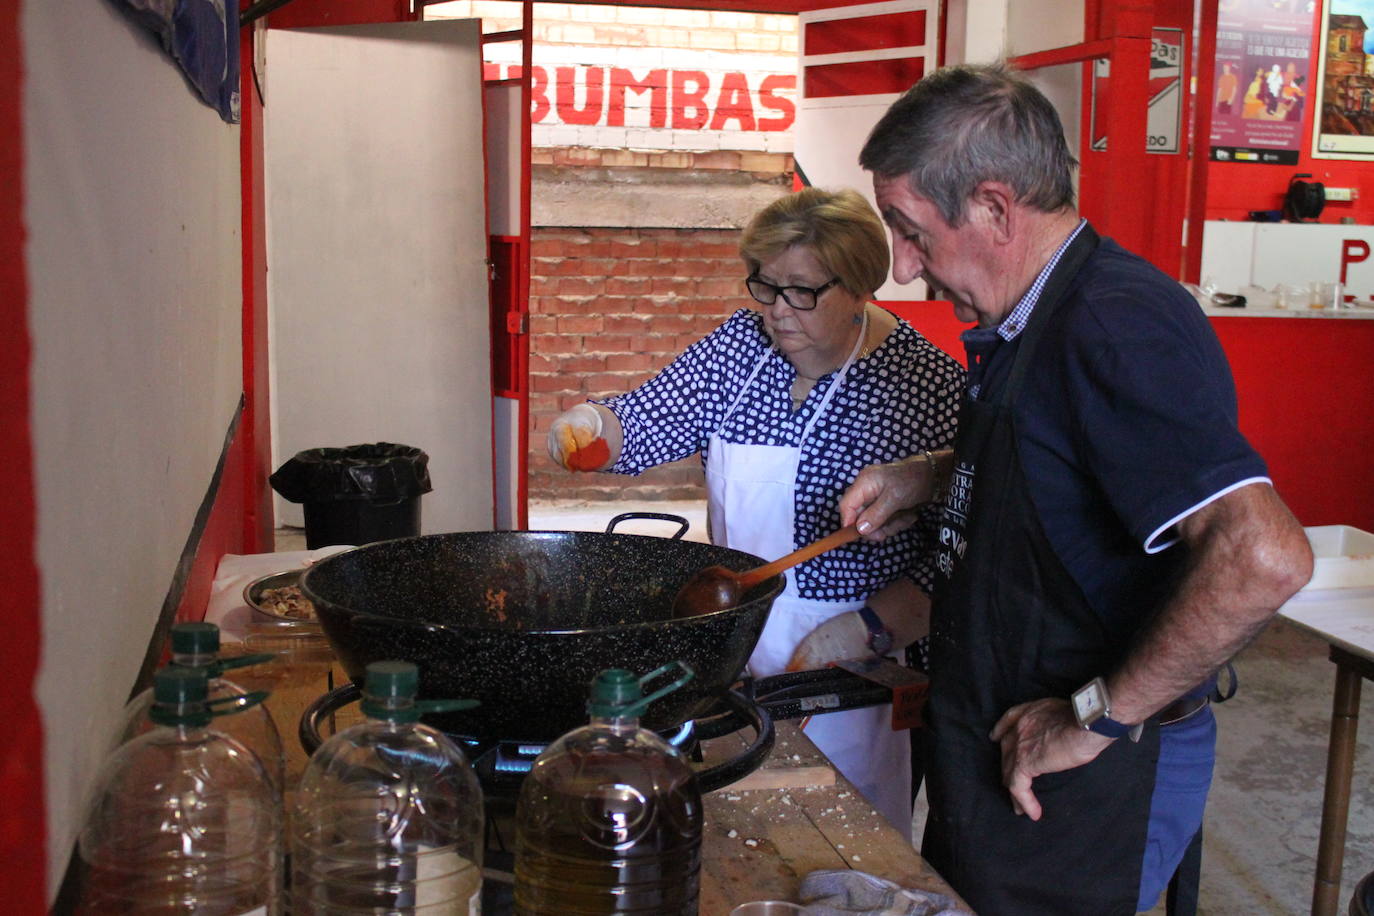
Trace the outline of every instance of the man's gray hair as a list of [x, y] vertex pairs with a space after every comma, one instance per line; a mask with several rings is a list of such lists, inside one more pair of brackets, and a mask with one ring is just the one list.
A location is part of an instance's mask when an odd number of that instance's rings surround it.
[[966, 203], [981, 182], [998, 180], [1012, 188], [1019, 203], [1046, 212], [1055, 212], [1075, 204], [1071, 172], [1077, 162], [1068, 149], [1060, 119], [1048, 99], [1034, 86], [1002, 65], [966, 65], [938, 69], [920, 80], [891, 105], [870, 134], [859, 156], [860, 166], [881, 178], [908, 177], [913, 191], [932, 201], [950, 226], [962, 225]]

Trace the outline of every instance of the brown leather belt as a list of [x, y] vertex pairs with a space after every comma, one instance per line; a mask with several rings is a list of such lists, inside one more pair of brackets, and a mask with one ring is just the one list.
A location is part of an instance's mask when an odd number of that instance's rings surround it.
[[1200, 697], [1185, 697], [1175, 701], [1158, 713], [1158, 722], [1161, 727], [1171, 725], [1185, 720], [1196, 714], [1208, 705], [1210, 701], [1209, 697], [1204, 696]]

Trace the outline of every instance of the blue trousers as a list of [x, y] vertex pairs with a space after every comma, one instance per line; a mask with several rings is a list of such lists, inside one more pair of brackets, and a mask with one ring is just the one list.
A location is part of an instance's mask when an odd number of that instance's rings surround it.
[[1193, 837], [1201, 827], [1206, 800], [1212, 779], [1215, 759], [1216, 722], [1210, 705], [1198, 713], [1176, 724], [1161, 727], [1159, 754], [1137, 907], [1140, 912], [1152, 909], [1177, 868]]

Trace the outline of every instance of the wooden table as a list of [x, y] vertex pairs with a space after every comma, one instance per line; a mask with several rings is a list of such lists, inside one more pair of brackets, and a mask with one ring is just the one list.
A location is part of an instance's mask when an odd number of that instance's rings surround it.
[[1348, 814], [1363, 678], [1374, 680], [1374, 589], [1332, 589], [1299, 593], [1279, 610], [1279, 615], [1292, 624], [1329, 642], [1330, 659], [1336, 666], [1335, 683], [1320, 834], [1311, 911], [1314, 916], [1334, 916], [1343, 910], [1340, 895]]
[[[877, 813], [798, 728], [796, 721], [777, 722], [775, 748], [760, 769], [739, 782], [706, 795], [699, 911], [703, 916], [725, 916], [739, 903], [763, 899], [796, 900], [800, 880], [813, 870], [850, 868], [885, 878], [904, 887], [938, 892], [963, 902], [886, 819]], [[274, 690], [268, 704], [281, 729], [287, 754], [288, 786], [294, 786], [306, 761], [296, 737], [296, 726], [305, 707], [328, 689], [327, 666], [296, 664], [274, 672], [274, 666], [232, 672], [244, 688]], [[706, 765], [737, 754], [753, 735], [748, 731], [716, 738], [704, 743]], [[360, 720], [360, 714], [355, 703], [339, 712], [339, 728]], [[336, 666], [332, 683], [345, 683], [346, 677]]]
[[[965, 904], [885, 818], [878, 814], [790, 720], [777, 723], [777, 741], [763, 767], [740, 782], [706, 795], [700, 906], [701, 916], [723, 916], [739, 903], [762, 899], [796, 900], [800, 879], [814, 870], [850, 868], [885, 878], [904, 887], [939, 892]], [[706, 761], [733, 753], [744, 737], [731, 735], [707, 742]], [[748, 786], [789, 784], [794, 787], [752, 789]]]

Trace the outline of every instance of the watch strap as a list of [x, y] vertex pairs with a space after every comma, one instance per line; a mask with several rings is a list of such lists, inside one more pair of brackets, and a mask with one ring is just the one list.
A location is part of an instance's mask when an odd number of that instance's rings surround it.
[[1089, 731], [1114, 739], [1126, 736], [1132, 731], [1133, 727], [1117, 721], [1107, 716], [1101, 716], [1087, 726]]
[[875, 655], [884, 656], [892, 649], [893, 641], [893, 635], [875, 611], [869, 605], [865, 605], [859, 609], [858, 613], [868, 630], [868, 645]]

